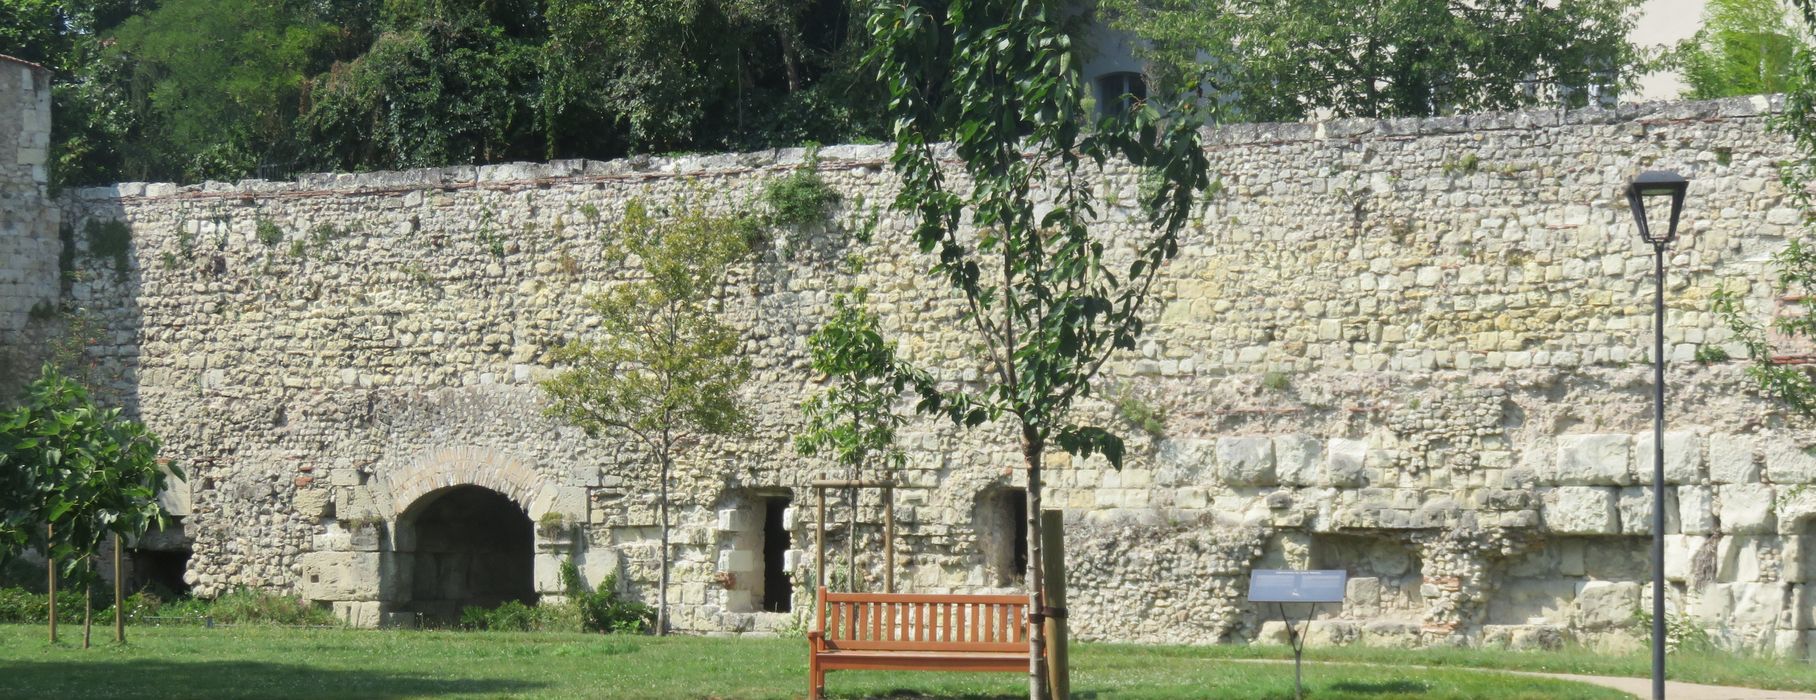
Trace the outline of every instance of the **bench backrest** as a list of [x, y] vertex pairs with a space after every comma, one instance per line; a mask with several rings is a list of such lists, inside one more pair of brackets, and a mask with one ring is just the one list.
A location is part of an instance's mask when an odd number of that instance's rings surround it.
[[828, 648], [852, 650], [963, 651], [1027, 652], [1028, 648], [1027, 597], [1014, 595], [999, 595], [836, 593], [820, 588], [817, 623]]

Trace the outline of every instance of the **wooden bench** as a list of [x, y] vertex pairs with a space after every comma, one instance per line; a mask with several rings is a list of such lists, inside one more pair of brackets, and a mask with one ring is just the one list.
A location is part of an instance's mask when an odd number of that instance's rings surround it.
[[810, 699], [823, 698], [826, 672], [837, 670], [902, 670], [1028, 672], [1029, 668], [1027, 597], [1015, 595], [960, 595], [832, 593], [822, 587], [818, 589], [815, 630], [809, 632], [810, 656]]

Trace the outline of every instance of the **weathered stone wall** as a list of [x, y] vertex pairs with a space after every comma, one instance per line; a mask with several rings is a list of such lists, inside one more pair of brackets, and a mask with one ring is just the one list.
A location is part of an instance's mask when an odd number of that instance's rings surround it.
[[47, 195], [47, 168], [50, 133], [50, 93], [48, 72], [35, 65], [0, 55], [0, 395], [5, 393], [38, 355], [30, 351], [28, 339], [41, 336], [43, 322], [53, 318], [59, 296], [57, 214]]
[[[1482, 641], [1523, 645], [1623, 639], [1646, 586], [1651, 251], [1634, 237], [1619, 191], [1638, 169], [1671, 167], [1693, 178], [1684, 236], [1670, 257], [1670, 573], [1675, 603], [1730, 643], [1804, 654], [1816, 639], [1816, 502], [1815, 432], [1754, 395], [1738, 361], [1697, 362], [1739, 351], [1710, 309], [1710, 293], [1724, 285], [1774, 313], [1764, 261], [1798, 221], [1773, 168], [1789, 147], [1765, 129], [1766, 101], [1748, 99], [1576, 112], [1534, 112], [1426, 120], [1237, 126], [1211, 131], [1209, 153], [1220, 184], [1160, 282], [1151, 333], [1107, 370], [1103, 393], [1124, 399], [1082, 409], [1132, 437], [1126, 468], [1054, 457], [1047, 502], [1065, 508], [1072, 565], [1071, 622], [1080, 638], [1207, 641], [1253, 639], [1271, 632], [1240, 594], [1253, 566], [1332, 566], [1351, 570], [1351, 603], [1314, 632], [1332, 640], [1387, 644]], [[409, 604], [403, 561], [418, 505], [448, 487], [475, 483], [512, 497], [538, 525], [536, 586], [554, 593], [559, 558], [573, 555], [590, 581], [618, 572], [636, 596], [655, 598], [653, 475], [630, 444], [588, 437], [543, 416], [535, 380], [550, 372], [549, 349], [590, 329], [584, 297], [628, 277], [603, 252], [628, 201], [748, 212], [764, 183], [804, 164], [800, 152], [447, 169], [186, 186], [132, 183], [75, 193], [62, 202], [69, 223], [125, 221], [133, 239], [127, 266], [79, 253], [72, 300], [105, 320], [104, 374], [191, 472], [192, 579], [202, 594], [248, 585], [298, 591], [362, 623], [382, 623]], [[832, 222], [777, 234], [778, 244], [734, 275], [724, 306], [756, 368], [745, 394], [757, 422], [749, 439], [707, 441], [678, 467], [675, 622], [696, 631], [772, 630], [789, 617], [756, 611], [748, 586], [762, 565], [754, 498], [790, 493], [793, 562], [811, 562], [811, 481], [832, 468], [793, 455], [799, 401], [816, 387], [803, 346], [837, 291], [864, 285], [888, 328], [908, 333], [901, 352], [957, 381], [975, 375], [957, 308], [886, 212], [868, 245], [851, 236], [895, 190], [880, 147], [829, 147], [814, 164], [846, 200]], [[897, 506], [902, 585], [917, 591], [991, 591], [1007, 537], [977, 531], [997, 489], [1018, 484], [1016, 449], [1002, 430], [961, 431], [925, 420], [908, 429]], [[1102, 175], [1106, 231], [1129, 243], [1139, 235], [1135, 173], [1118, 165]], [[861, 567], [878, 577], [877, 504], [865, 497]], [[1143, 405], [1166, 414], [1160, 435], [1124, 425], [1120, 416]], [[853, 252], [869, 261], [857, 274], [841, 264]]]

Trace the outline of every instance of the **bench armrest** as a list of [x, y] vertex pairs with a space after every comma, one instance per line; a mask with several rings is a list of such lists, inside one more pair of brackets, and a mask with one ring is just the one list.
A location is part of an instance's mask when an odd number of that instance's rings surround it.
[[817, 630], [809, 630], [806, 634], [810, 646], [810, 650], [815, 651], [822, 651], [825, 647], [823, 634]]

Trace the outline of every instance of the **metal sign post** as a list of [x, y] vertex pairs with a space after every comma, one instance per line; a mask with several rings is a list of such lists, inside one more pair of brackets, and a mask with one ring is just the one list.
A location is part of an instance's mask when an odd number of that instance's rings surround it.
[[[1304, 633], [1315, 616], [1318, 603], [1333, 603], [1341, 605], [1345, 595], [1347, 575], [1344, 570], [1252, 570], [1248, 598], [1251, 603], [1274, 603], [1286, 625], [1290, 645], [1294, 651], [1295, 671], [1295, 698], [1303, 699], [1302, 664]], [[1312, 606], [1301, 630], [1296, 628], [1285, 607], [1288, 603], [1304, 603]]]

